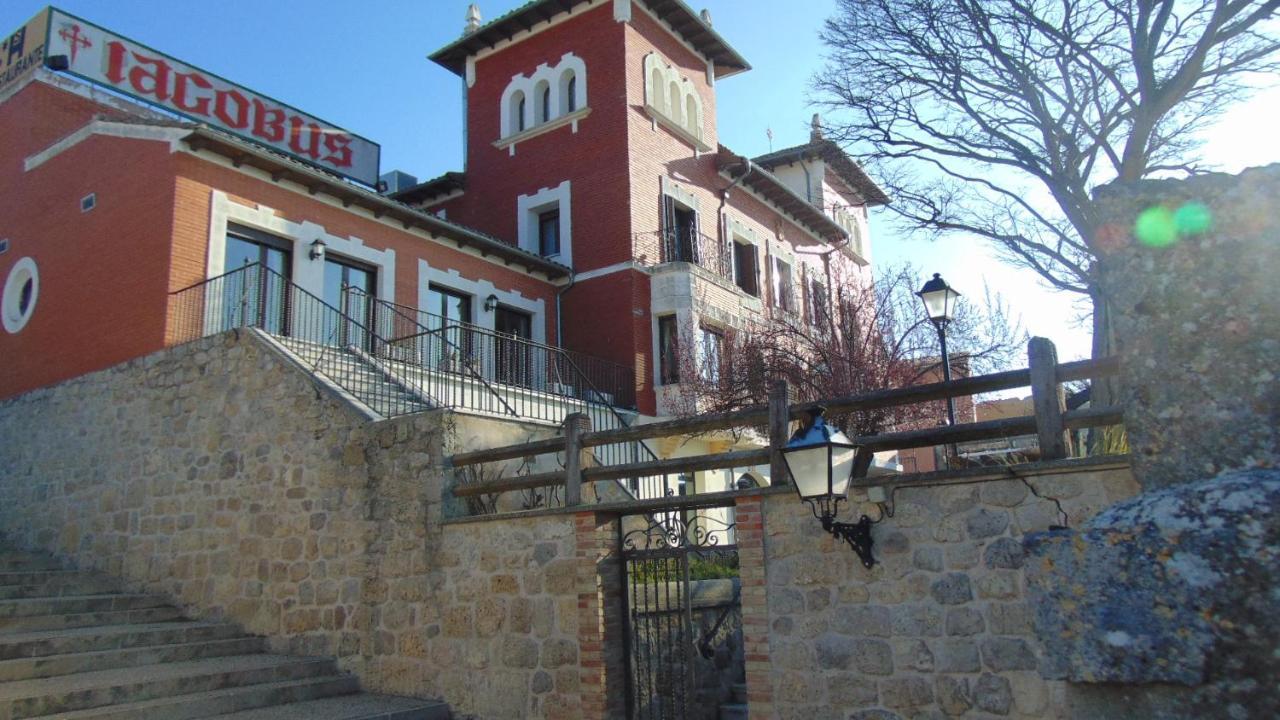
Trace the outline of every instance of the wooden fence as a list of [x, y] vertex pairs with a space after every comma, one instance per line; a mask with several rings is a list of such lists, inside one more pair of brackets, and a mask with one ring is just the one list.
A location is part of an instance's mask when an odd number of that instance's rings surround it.
[[[873, 453], [1033, 434], [1038, 437], [1041, 454], [1039, 465], [1065, 467], [1070, 448], [1069, 430], [1122, 424], [1122, 408], [1113, 406], [1066, 411], [1063, 383], [1110, 376], [1119, 370], [1115, 357], [1058, 364], [1054, 344], [1045, 338], [1033, 338], [1028, 345], [1029, 368], [806, 403], [790, 404], [785, 383], [775, 384], [768, 403], [731, 412], [714, 413], [606, 431], [592, 431], [585, 415], [575, 414], [565, 420], [563, 436], [534, 442], [456, 454], [449, 459], [454, 468], [560, 452], [565, 454], [564, 470], [455, 485], [453, 496], [464, 498], [551, 487], [563, 488], [565, 506], [582, 505], [582, 486], [587, 483], [708, 470], [770, 465], [772, 485], [787, 484], [787, 474], [779, 450], [788, 442], [790, 421], [806, 418], [813, 407], [822, 405], [830, 415], [916, 404], [1030, 386], [1034, 411], [1033, 415], [854, 437], [853, 442], [860, 447], [854, 476], [864, 474]], [[768, 447], [730, 452], [617, 465], [593, 466], [590, 448], [611, 444], [761, 426], [768, 427]], [[636, 508], [649, 510], [702, 504], [688, 498], [636, 499]]]

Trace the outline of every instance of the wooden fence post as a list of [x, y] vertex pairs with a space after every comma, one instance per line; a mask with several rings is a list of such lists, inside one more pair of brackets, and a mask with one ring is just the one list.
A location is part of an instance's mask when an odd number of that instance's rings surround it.
[[1065, 409], [1065, 392], [1057, 380], [1057, 358], [1055, 345], [1047, 338], [1035, 337], [1030, 340], [1028, 347], [1029, 366], [1033, 405], [1041, 456], [1041, 460], [1053, 460], [1067, 458], [1070, 446], [1070, 442], [1063, 420]]
[[590, 465], [590, 451], [582, 446], [581, 439], [582, 435], [591, 431], [591, 420], [585, 413], [571, 413], [564, 419], [565, 449], [565, 507], [582, 505], [582, 470]]
[[772, 385], [769, 395], [769, 413], [768, 424], [770, 448], [770, 485], [785, 485], [790, 483], [788, 472], [780, 450], [789, 442], [790, 415], [789, 390], [786, 380], [778, 380]]

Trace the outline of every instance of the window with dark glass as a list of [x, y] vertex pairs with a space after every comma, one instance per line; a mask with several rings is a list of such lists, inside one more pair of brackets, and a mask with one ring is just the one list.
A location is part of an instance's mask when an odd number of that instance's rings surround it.
[[757, 251], [753, 244], [734, 241], [733, 249], [734, 274], [736, 285], [747, 294], [755, 297], [759, 296], [757, 261]]
[[472, 320], [472, 296], [441, 286], [429, 285], [425, 322], [428, 332], [420, 335], [420, 345], [416, 349], [425, 365], [451, 371], [460, 371], [472, 358], [472, 340], [467, 326]]
[[663, 195], [663, 253], [665, 262], [697, 262], [697, 248], [698, 230], [697, 213], [668, 195]]
[[30, 308], [34, 292], [34, 278], [28, 277], [23, 283], [20, 292], [18, 306], [18, 312], [20, 316], [25, 316]]
[[498, 336], [495, 343], [495, 367], [499, 382], [527, 387], [533, 387], [534, 375], [533, 348], [530, 342], [532, 335], [532, 315], [505, 306], [499, 305], [495, 310], [495, 330]]
[[543, 89], [541, 96], [541, 121], [546, 122], [550, 120], [552, 111], [551, 106], [551, 98], [550, 87], [548, 86]]
[[576, 110], [576, 74], [575, 76], [571, 76], [567, 84], [567, 108], [568, 112], [572, 112]]
[[282, 239], [246, 228], [237, 227], [228, 233], [225, 244], [224, 269], [227, 274], [219, 283], [224, 297], [222, 309], [224, 327], [254, 326], [275, 334], [288, 334], [287, 300], [290, 273], [290, 243]]
[[778, 258], [775, 258], [774, 271], [774, 305], [780, 309], [789, 312], [794, 312], [792, 270], [790, 264]]
[[715, 384], [720, 381], [723, 358], [724, 334], [720, 330], [704, 327], [701, 330], [702, 357], [701, 375], [704, 380]]
[[560, 251], [560, 216], [559, 209], [555, 208], [538, 214], [538, 239], [539, 253], [544, 256], [558, 255]]
[[517, 119], [516, 126], [517, 132], [525, 130], [525, 117], [526, 101], [522, 94], [517, 104]]
[[326, 254], [324, 262], [324, 276], [323, 299], [326, 304], [335, 309], [337, 313], [326, 313], [325, 326], [326, 336], [343, 346], [350, 345], [371, 349], [371, 331], [374, 309], [376, 271], [372, 268], [331, 255]]
[[819, 328], [828, 328], [830, 324], [829, 314], [830, 310], [829, 305], [830, 301], [825, 287], [821, 281], [815, 278], [810, 280], [809, 291], [809, 317], [811, 324]]
[[679, 382], [679, 349], [677, 323], [676, 315], [669, 315], [658, 318], [659, 344], [659, 374], [660, 384], [671, 384]]

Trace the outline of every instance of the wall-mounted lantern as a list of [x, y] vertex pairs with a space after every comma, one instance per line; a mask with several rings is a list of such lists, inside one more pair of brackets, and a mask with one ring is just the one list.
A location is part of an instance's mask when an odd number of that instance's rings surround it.
[[322, 239], [318, 238], [310, 244], [310, 259], [314, 261], [320, 260], [324, 258], [327, 245]]
[[495, 311], [499, 303], [497, 296], [494, 294], [489, 294], [486, 299], [483, 306], [484, 311], [489, 312]]
[[844, 433], [827, 425], [823, 416], [826, 409], [818, 407], [810, 411], [810, 423], [796, 431], [782, 452], [785, 463], [801, 500], [807, 503], [826, 531], [849, 544], [867, 569], [876, 564], [872, 554], [871, 520], [864, 514], [857, 523], [837, 523], [840, 502], [847, 501], [847, 493], [858, 449]]

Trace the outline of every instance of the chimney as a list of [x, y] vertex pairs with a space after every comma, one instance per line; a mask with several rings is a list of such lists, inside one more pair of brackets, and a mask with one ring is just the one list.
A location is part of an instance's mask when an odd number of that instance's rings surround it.
[[824, 139], [823, 134], [820, 115], [816, 113], [812, 115], [811, 126], [810, 142], [817, 142]]
[[481, 15], [480, 10], [477, 4], [471, 3], [467, 9], [465, 18], [466, 22], [463, 35], [470, 35], [480, 28], [481, 24]]
[[711, 14], [709, 10], [705, 8], [701, 10], [700, 16], [703, 22], [709, 27], [713, 26], [712, 18]]

